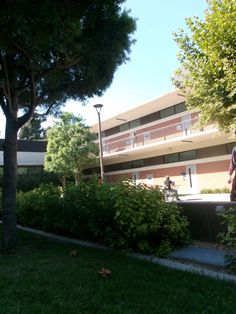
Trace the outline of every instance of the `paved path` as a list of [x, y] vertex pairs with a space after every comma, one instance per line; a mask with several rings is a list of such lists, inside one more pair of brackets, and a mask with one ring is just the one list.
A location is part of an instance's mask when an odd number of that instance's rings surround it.
[[227, 252], [223, 250], [220, 250], [212, 248], [206, 248], [189, 246], [185, 248], [178, 250], [175, 251], [170, 254], [170, 257], [175, 258], [181, 260], [187, 260], [204, 264], [209, 265], [217, 266], [222, 268], [230, 266], [230, 262], [225, 259], [225, 255], [234, 255], [236, 258], [236, 253], [232, 252]]
[[180, 195], [180, 197], [181, 201], [202, 202], [206, 201], [209, 202], [218, 202], [216, 201], [223, 202], [230, 202], [230, 194], [228, 193], [224, 193], [226, 194], [198, 194]]

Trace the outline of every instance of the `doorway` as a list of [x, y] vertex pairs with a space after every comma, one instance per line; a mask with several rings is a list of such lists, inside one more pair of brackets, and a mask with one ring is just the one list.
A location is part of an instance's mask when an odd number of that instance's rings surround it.
[[183, 132], [183, 136], [189, 136], [187, 135], [191, 134], [191, 114], [188, 114], [182, 117], [181, 118], [181, 123]]
[[132, 175], [132, 181], [134, 184], [138, 184], [139, 182], [139, 172], [133, 172]]
[[186, 173], [187, 187], [188, 193], [197, 193], [199, 192], [199, 188], [197, 175], [196, 170], [196, 165], [189, 165], [187, 166], [186, 167]]

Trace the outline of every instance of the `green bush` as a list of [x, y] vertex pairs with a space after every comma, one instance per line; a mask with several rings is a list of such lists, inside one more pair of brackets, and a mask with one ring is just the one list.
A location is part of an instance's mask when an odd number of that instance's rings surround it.
[[2, 191], [0, 187], [0, 219], [2, 219]]
[[[32, 190], [38, 187], [42, 184], [49, 184], [51, 183], [55, 185], [60, 185], [60, 183], [58, 178], [55, 173], [50, 173], [43, 171], [42, 171], [32, 174], [18, 174], [17, 177], [17, 191], [22, 191], [24, 192]], [[3, 182], [3, 176], [1, 173], [0, 178], [0, 188], [2, 188]]]
[[155, 254], [161, 256], [168, 254], [172, 247], [183, 243], [187, 241], [189, 236], [187, 219], [182, 216], [180, 209], [174, 204], [168, 204], [164, 202], [163, 195], [158, 189], [152, 188], [148, 188], [143, 185], [132, 185], [128, 183], [104, 184], [98, 184], [96, 179], [88, 183], [82, 183], [77, 186], [73, 185], [68, 185], [64, 191], [52, 185], [43, 185], [36, 189], [25, 193], [19, 192], [17, 199], [17, 210], [20, 224], [40, 228], [50, 231], [72, 235], [81, 239], [94, 240], [116, 248]]
[[230, 193], [230, 191], [229, 187], [225, 187], [223, 188], [214, 188], [216, 189], [207, 188], [201, 189], [201, 193], [204, 194], [217, 194]]
[[38, 187], [42, 184], [52, 184], [56, 185], [56, 186], [60, 184], [58, 177], [55, 174], [46, 172], [44, 171], [39, 172], [34, 174], [23, 174], [17, 175], [17, 191], [22, 191], [24, 192], [32, 190]]
[[226, 233], [222, 233], [218, 236], [221, 240], [221, 242], [231, 247], [235, 246], [236, 244], [236, 206], [226, 209], [223, 213], [218, 214], [223, 218], [223, 223], [225, 223], [228, 229]]
[[60, 211], [61, 201], [60, 203], [61, 193], [61, 189], [51, 184], [46, 185], [41, 185], [40, 187], [28, 192], [19, 192], [17, 195], [17, 210], [18, 222], [23, 225], [37, 228], [41, 228], [44, 230], [56, 230], [55, 226], [58, 219], [58, 214]]
[[132, 185], [127, 184], [123, 186], [123, 194], [118, 197], [116, 201], [116, 213], [115, 220], [119, 231], [114, 245], [123, 248], [131, 248], [135, 251], [140, 251], [144, 253], [152, 253], [159, 256], [165, 255], [170, 251], [172, 246], [180, 245], [188, 239], [189, 235], [187, 227], [189, 222], [182, 216], [179, 208], [174, 203], [170, 204], [165, 203], [163, 199], [163, 195], [157, 188], [148, 188], [143, 185], [132, 186]]

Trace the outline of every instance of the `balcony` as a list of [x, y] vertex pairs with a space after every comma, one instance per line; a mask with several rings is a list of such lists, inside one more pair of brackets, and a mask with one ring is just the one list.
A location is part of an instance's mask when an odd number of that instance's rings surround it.
[[199, 117], [195, 117], [195, 118], [188, 120], [181, 121], [178, 123], [158, 128], [148, 130], [147, 127], [137, 131], [131, 130], [129, 134], [121, 135], [108, 139], [104, 138], [102, 142], [103, 142], [103, 155], [108, 157], [108, 156], [120, 154], [129, 151], [135, 151], [149, 147], [164, 144], [170, 142], [178, 142], [176, 141], [187, 142], [197, 136], [201, 136], [210, 132], [217, 131], [212, 123], [203, 128], [195, 127]]

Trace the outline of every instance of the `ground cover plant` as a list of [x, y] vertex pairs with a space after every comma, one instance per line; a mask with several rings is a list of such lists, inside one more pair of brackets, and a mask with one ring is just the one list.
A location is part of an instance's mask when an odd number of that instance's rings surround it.
[[201, 190], [201, 193], [204, 194], [219, 194], [230, 193], [230, 191], [229, 187], [226, 187], [222, 188], [213, 188], [215, 189], [210, 188], [206, 188]]
[[95, 241], [115, 248], [128, 250], [161, 256], [168, 255], [172, 248], [184, 244], [189, 240], [188, 221], [182, 214], [180, 209], [175, 203], [167, 204], [164, 200], [163, 193], [156, 188], [149, 188], [143, 185], [133, 185], [129, 183], [103, 184], [99, 184], [97, 180], [93, 180], [88, 183], [80, 183], [78, 186], [74, 185], [69, 185], [63, 190], [52, 185], [44, 185], [32, 191], [18, 194], [17, 202], [18, 222], [23, 225], [41, 229], [52, 232], [65, 234], [82, 239]]
[[190, 273], [173, 270], [143, 261], [121, 254], [112, 251], [86, 248], [70, 244], [65, 244], [29, 234], [21, 231], [18, 237], [18, 250], [12, 255], [0, 255], [0, 286], [1, 292], [0, 305], [1, 313], [13, 314], [17, 313], [30, 314], [35, 313], [50, 314], [57, 313], [64, 314], [93, 313], [139, 314], [168, 313], [180, 314], [187, 313], [212, 313], [217, 314], [228, 313], [235, 313], [236, 303], [236, 287], [234, 283], [226, 282]]

